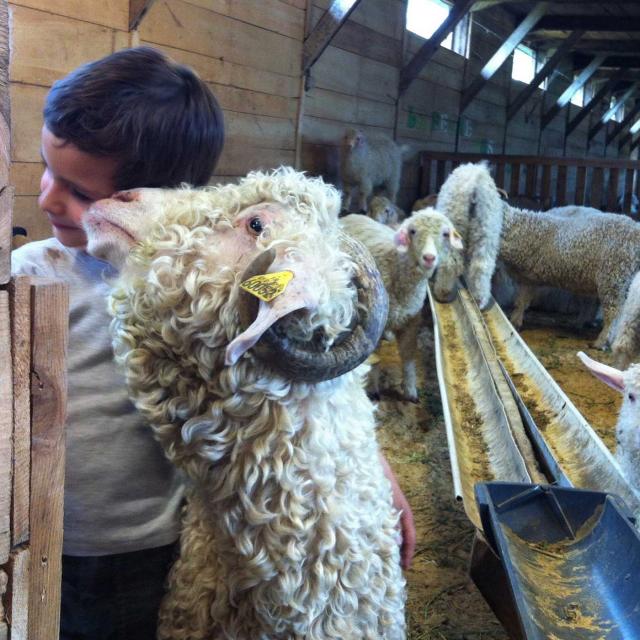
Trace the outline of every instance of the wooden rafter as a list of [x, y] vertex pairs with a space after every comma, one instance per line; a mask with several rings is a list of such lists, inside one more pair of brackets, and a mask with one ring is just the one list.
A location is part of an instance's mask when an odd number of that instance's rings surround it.
[[549, 58], [531, 82], [526, 86], [509, 106], [507, 110], [507, 121], [511, 120], [525, 103], [534, 93], [539, 86], [552, 72], [558, 65], [560, 61], [564, 58], [583, 35], [584, 31], [580, 30], [576, 30], [569, 35], [560, 45], [553, 55]]
[[471, 8], [476, 0], [458, 0], [449, 13], [447, 17], [444, 21], [427, 41], [422, 46], [412, 59], [402, 70], [400, 75], [399, 94], [402, 95], [416, 78], [427, 63], [430, 60], [446, 37], [454, 30], [457, 24], [461, 21]]
[[[567, 125], [565, 132], [565, 140], [603, 99], [609, 95], [624, 74], [624, 70], [618, 70], [618, 72], [611, 76], [591, 99], [588, 104], [581, 109], [578, 113]], [[596, 126], [600, 125], [596, 132], [605, 124], [600, 119]], [[590, 141], [592, 136], [588, 137]]]
[[594, 57], [590, 64], [584, 69], [580, 73], [571, 84], [560, 96], [555, 103], [543, 116], [541, 120], [541, 128], [544, 129], [553, 119], [559, 112], [563, 108], [568, 104], [573, 96], [589, 79], [601, 65], [605, 57], [604, 55], [599, 55]]
[[607, 146], [621, 133], [628, 127], [631, 126], [634, 121], [640, 112], [640, 100], [638, 100], [634, 106], [624, 118], [621, 122], [616, 125], [613, 129], [606, 137], [605, 146]]
[[[574, 46], [574, 51], [582, 53], [591, 54], [595, 52], [601, 52], [611, 54], [633, 54], [637, 55], [640, 48], [640, 39], [630, 40], [611, 40], [586, 38]], [[537, 41], [546, 49], [560, 46], [564, 39], [533, 38], [533, 41]]]
[[353, 11], [362, 0], [334, 0], [330, 6], [322, 16], [312, 31], [305, 40], [303, 51], [303, 73], [306, 73], [314, 64]]
[[634, 139], [632, 141], [629, 149], [629, 153], [631, 153], [640, 143], [640, 135], [639, 135]]
[[589, 31], [640, 31], [640, 19], [636, 17], [628, 16], [594, 15], [547, 15], [537, 23], [535, 30], [561, 31], [566, 30], [583, 29]]
[[464, 111], [475, 97], [502, 65], [529, 32], [543, 16], [548, 8], [550, 2], [538, 2], [534, 7], [499, 48], [485, 65], [478, 76], [463, 93], [460, 105], [460, 114]]
[[[531, 0], [478, 0], [478, 1], [471, 11], [479, 11], [501, 5], [517, 5], [525, 2], [529, 2]], [[579, 4], [602, 4], [602, 0], [553, 0], [554, 5]], [[637, 3], [637, 0], [616, 0], [616, 4], [632, 5]]]
[[137, 29], [141, 21], [155, 0], [129, 0], [129, 31]]

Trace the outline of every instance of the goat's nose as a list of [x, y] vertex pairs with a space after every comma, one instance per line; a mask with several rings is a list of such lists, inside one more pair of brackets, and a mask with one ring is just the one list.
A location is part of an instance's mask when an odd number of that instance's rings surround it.
[[112, 199], [114, 199], [123, 202], [131, 202], [137, 200], [139, 196], [135, 191], [118, 191], [112, 195]]
[[436, 259], [435, 255], [430, 253], [426, 253], [422, 256], [424, 264], [429, 267], [433, 265]]

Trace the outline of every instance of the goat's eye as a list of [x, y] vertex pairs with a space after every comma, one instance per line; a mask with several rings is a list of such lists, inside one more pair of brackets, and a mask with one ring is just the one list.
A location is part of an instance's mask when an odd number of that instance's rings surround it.
[[416, 233], [416, 229], [414, 228], [410, 228], [409, 230], [409, 234], [412, 236], [414, 236]]
[[628, 394], [628, 398], [631, 402], [635, 402], [636, 399], [635, 394], [631, 393]]
[[443, 237], [448, 239], [450, 236], [450, 231], [448, 230], [444, 230], [442, 236], [443, 234]]
[[262, 222], [259, 217], [254, 217], [250, 219], [249, 224], [250, 229], [257, 235], [258, 235], [263, 232], [263, 227]]

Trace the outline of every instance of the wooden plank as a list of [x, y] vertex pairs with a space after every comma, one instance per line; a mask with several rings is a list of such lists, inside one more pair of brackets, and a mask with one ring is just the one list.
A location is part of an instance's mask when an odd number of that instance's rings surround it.
[[42, 121], [42, 114], [47, 88], [14, 83], [11, 88], [11, 157], [13, 161], [32, 162], [40, 162], [40, 146]]
[[14, 189], [10, 186], [0, 186], [0, 285], [5, 285], [9, 282], [10, 276], [10, 258], [12, 233], [13, 215]]
[[347, 20], [349, 16], [357, 6], [361, 0], [335, 0], [323, 15], [310, 34], [305, 40], [302, 57], [302, 65], [303, 73], [306, 73], [318, 59], [334, 37]]
[[505, 166], [506, 166], [504, 162], [498, 162], [496, 170], [496, 185], [501, 188], [505, 189]]
[[0, 0], [0, 285], [5, 285], [10, 279], [10, 262], [13, 190], [9, 186], [9, 175], [11, 162], [10, 147], [11, 138], [10, 134], [11, 112], [8, 69], [9, 57], [9, 17], [7, 0]]
[[537, 165], [532, 163], [526, 165], [526, 175], [525, 194], [530, 197], [534, 197], [536, 192]]
[[618, 135], [633, 123], [640, 111], [640, 99], [638, 99], [633, 107], [625, 115], [622, 121], [616, 124], [611, 132], [606, 135], [605, 147], [609, 145]]
[[281, 165], [293, 165], [295, 161], [295, 149], [278, 149], [264, 148], [253, 145], [226, 144], [216, 169], [216, 175], [231, 176], [235, 175], [242, 176], [252, 170], [259, 169], [266, 170], [276, 168]]
[[9, 183], [14, 187], [16, 196], [26, 195], [37, 196], [40, 192], [39, 186], [43, 171], [43, 163], [35, 163], [12, 162], [10, 169]]
[[68, 315], [68, 291], [65, 284], [49, 280], [33, 278], [31, 290], [32, 318], [32, 373], [31, 384], [32, 406], [31, 493], [30, 519], [31, 525], [30, 546], [32, 557], [36, 560], [31, 564], [29, 580], [29, 638], [36, 640], [56, 640], [59, 634], [64, 478], [64, 429], [66, 414], [67, 371], [66, 362]]
[[25, 228], [28, 234], [28, 241], [38, 240], [48, 238], [52, 236], [52, 230], [47, 218], [38, 207], [37, 196], [21, 196], [15, 198], [13, 213], [13, 225]]
[[11, 544], [11, 490], [12, 486], [11, 473], [13, 417], [13, 388], [11, 358], [11, 334], [10, 325], [9, 294], [7, 290], [0, 290], [0, 364], [0, 388], [2, 392], [0, 396], [0, 566], [8, 561]]
[[520, 163], [513, 162], [511, 165], [511, 172], [509, 194], [514, 197], [520, 195], [519, 187], [521, 167]]
[[420, 159], [420, 179], [419, 198], [427, 196], [431, 193], [431, 161], [428, 157], [423, 155]]
[[348, 95], [322, 89], [315, 88], [306, 94], [305, 115], [329, 119], [344, 123], [346, 128], [347, 124], [360, 125], [367, 125], [392, 128], [394, 124], [395, 116], [395, 109], [392, 105], [371, 100], [358, 96]]
[[541, 193], [540, 197], [542, 202], [548, 202], [551, 192], [551, 165], [545, 163], [542, 170]]
[[567, 174], [568, 168], [565, 166], [559, 166], [558, 169], [558, 175], [555, 199], [556, 206], [563, 206], [567, 204]]
[[400, 80], [399, 94], [402, 95], [417, 77], [428, 62], [435, 54], [444, 40], [455, 28], [458, 23], [462, 20], [474, 3], [475, 0], [461, 0], [454, 5], [443, 22], [432, 35], [430, 39], [426, 40], [420, 49], [410, 61], [401, 71]]
[[604, 169], [601, 167], [595, 167], [593, 170], [591, 190], [591, 195], [590, 206], [598, 209], [602, 209], [603, 199], [604, 175]]
[[13, 547], [25, 542], [29, 539], [30, 470], [30, 447], [31, 413], [30, 407], [31, 335], [30, 282], [28, 276], [16, 276], [9, 285], [12, 356], [13, 388], [13, 446], [12, 485], [13, 489], [11, 523], [11, 540]]
[[11, 640], [29, 640], [28, 632], [29, 596], [30, 551], [27, 546], [12, 551], [9, 562], [9, 587], [7, 601], [8, 605], [7, 612], [7, 619], [10, 625], [11, 633]]
[[607, 193], [607, 199], [606, 210], [611, 212], [618, 210], [618, 186], [620, 170], [616, 168], [609, 169], [609, 177]]
[[[347, 24], [353, 23], [367, 27], [389, 37], [400, 41], [403, 36], [404, 13], [406, 15], [406, 3], [402, 0], [367, 0], [359, 4], [349, 17]], [[315, 10], [311, 12], [316, 17], [311, 20], [312, 28], [317, 23], [324, 11], [328, 9], [333, 0], [313, 0], [313, 9], [321, 9], [321, 14], [317, 15]]]
[[[261, 0], [257, 2], [218, 0], [189, 0], [190, 3], [212, 12], [210, 20], [216, 20], [221, 15], [236, 19], [240, 22], [260, 27], [301, 41], [304, 35], [305, 11], [279, 0]], [[242, 29], [242, 24], [237, 26]]]
[[626, 214], [631, 212], [632, 205], [633, 183], [634, 179], [635, 171], [631, 169], [627, 169], [625, 173], [625, 183], [623, 205], [623, 210]]
[[441, 159], [436, 162], [436, 178], [435, 191], [437, 194], [440, 190], [445, 180], [446, 176], [446, 160]]
[[188, 2], [177, 0], [173, 2], [155, 2], [138, 28], [141, 40], [154, 44], [163, 45], [194, 52], [215, 58], [223, 58], [231, 62], [267, 71], [279, 73], [299, 78], [302, 49], [302, 41], [285, 36], [208, 10]]
[[[112, 53], [112, 43], [113, 33], [111, 29], [47, 12], [17, 6], [12, 8], [12, 52], [10, 68], [11, 81], [48, 86], [80, 65]], [[67, 46], [61, 47], [60, 42], [73, 42], [73, 47]]]
[[44, 11], [50, 14], [64, 16], [85, 22], [91, 23], [125, 31], [128, 29], [128, 0], [94, 0], [90, 1], [84, 0], [11, 0], [12, 4]]
[[574, 202], [579, 205], [583, 205], [585, 200], [586, 169], [586, 166], [580, 166], [577, 168], [576, 181], [576, 189], [574, 198]]

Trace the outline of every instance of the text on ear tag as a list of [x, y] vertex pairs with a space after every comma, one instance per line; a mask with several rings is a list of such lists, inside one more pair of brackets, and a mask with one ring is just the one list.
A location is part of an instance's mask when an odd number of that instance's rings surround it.
[[262, 300], [266, 302], [270, 302], [282, 293], [283, 293], [294, 275], [292, 271], [277, 272], [254, 276], [246, 280], [240, 284], [241, 288]]

